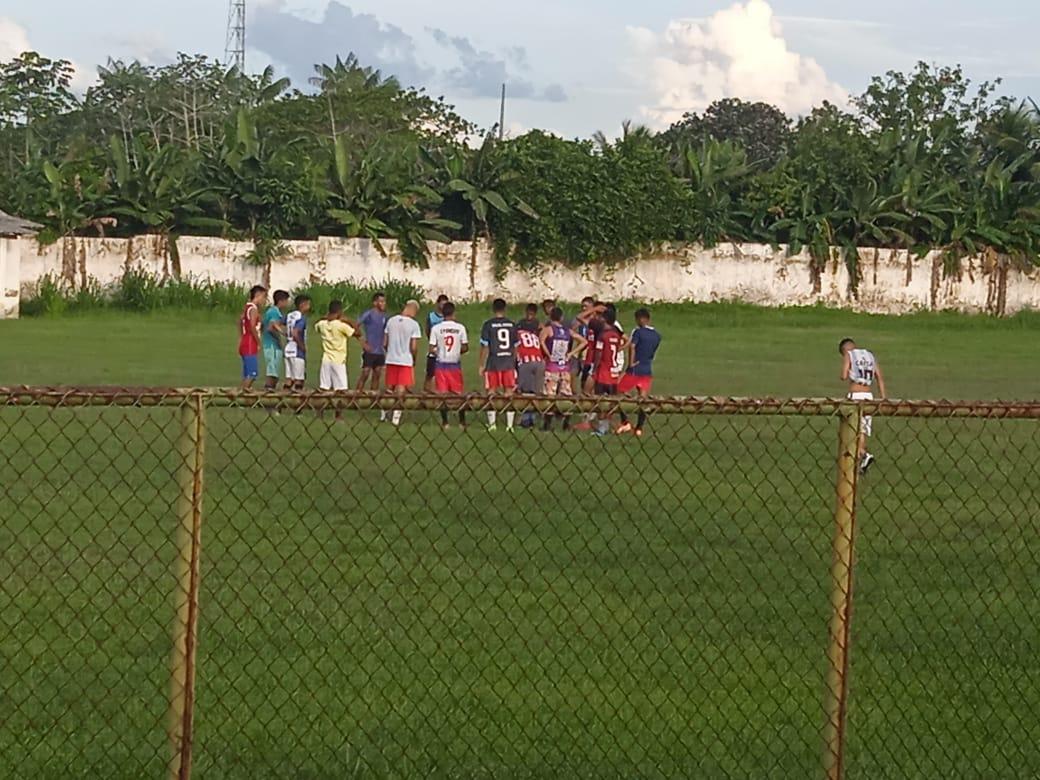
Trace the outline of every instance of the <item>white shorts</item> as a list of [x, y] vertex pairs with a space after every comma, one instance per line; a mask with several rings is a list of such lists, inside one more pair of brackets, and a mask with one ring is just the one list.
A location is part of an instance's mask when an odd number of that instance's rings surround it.
[[[868, 415], [862, 416], [860, 432], [867, 437], [872, 436], [872, 416]], [[874, 400], [873, 394], [869, 392], [855, 392], [848, 395], [849, 400], [854, 400], [858, 401], [867, 400]]]
[[346, 365], [326, 362], [321, 363], [319, 377], [319, 388], [322, 390], [331, 390], [336, 391], [349, 389]]
[[306, 362], [304, 358], [289, 357], [285, 357], [285, 376], [287, 380], [298, 381], [303, 382], [306, 377]]

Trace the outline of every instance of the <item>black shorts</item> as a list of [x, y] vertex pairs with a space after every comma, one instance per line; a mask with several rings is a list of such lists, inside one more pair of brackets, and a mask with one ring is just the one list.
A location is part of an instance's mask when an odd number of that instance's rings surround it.
[[385, 367], [386, 359], [385, 354], [377, 354], [367, 352], [363, 354], [363, 359], [362, 364], [364, 369], [373, 369]]
[[618, 395], [618, 384], [605, 384], [596, 382], [594, 386], [594, 391], [596, 395]]
[[593, 366], [590, 364], [585, 364], [581, 366], [580, 373], [582, 383], [586, 382], [591, 374]]
[[426, 371], [425, 375], [426, 379], [433, 379], [435, 375], [436, 361], [436, 355], [428, 355], [426, 363]]

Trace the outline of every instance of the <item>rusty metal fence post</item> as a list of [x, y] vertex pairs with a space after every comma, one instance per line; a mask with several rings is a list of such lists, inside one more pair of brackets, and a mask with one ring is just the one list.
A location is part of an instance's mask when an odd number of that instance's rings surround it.
[[845, 728], [847, 711], [850, 622], [851, 622], [858, 460], [858, 442], [862, 416], [860, 405], [849, 404], [840, 407], [839, 440], [837, 464], [836, 500], [832, 546], [830, 616], [827, 677], [824, 708], [826, 716], [824, 766], [827, 780], [841, 780], [844, 772]]
[[176, 548], [175, 621], [172, 634], [172, 640], [168, 734], [170, 753], [167, 775], [172, 779], [187, 780], [191, 773], [194, 702], [194, 687], [198, 613], [199, 567], [201, 533], [205, 424], [204, 414], [205, 400], [203, 394], [197, 393], [186, 399], [179, 412], [180, 430], [177, 445], [177, 483], [178, 487]]

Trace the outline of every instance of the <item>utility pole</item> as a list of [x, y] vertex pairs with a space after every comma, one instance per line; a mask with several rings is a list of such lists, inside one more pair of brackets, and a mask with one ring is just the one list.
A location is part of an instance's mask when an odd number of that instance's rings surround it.
[[246, 0], [229, 0], [225, 52], [225, 64], [235, 66], [241, 74], [245, 72]]
[[504, 127], [505, 119], [506, 91], [506, 84], [503, 82], [501, 93], [500, 120], [499, 118], [499, 139], [500, 141], [504, 140], [505, 126]]

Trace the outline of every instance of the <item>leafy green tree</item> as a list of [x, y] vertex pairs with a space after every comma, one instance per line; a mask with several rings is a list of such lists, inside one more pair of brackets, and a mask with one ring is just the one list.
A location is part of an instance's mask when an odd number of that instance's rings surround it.
[[727, 98], [715, 102], [701, 115], [690, 112], [658, 137], [661, 143], [680, 158], [688, 148], [700, 148], [707, 140], [728, 141], [743, 147], [749, 161], [764, 169], [774, 166], [786, 154], [791, 137], [791, 120], [776, 107], [760, 102], [746, 102], [736, 98]]

